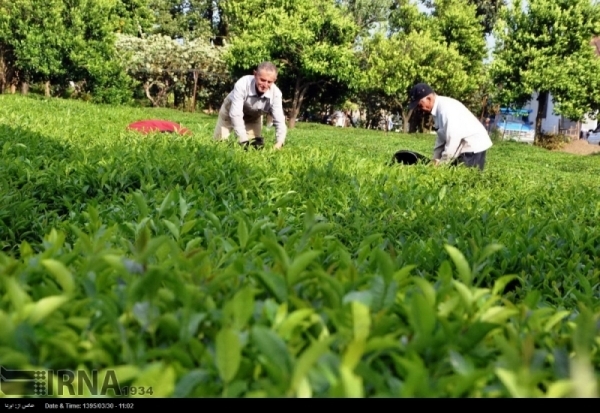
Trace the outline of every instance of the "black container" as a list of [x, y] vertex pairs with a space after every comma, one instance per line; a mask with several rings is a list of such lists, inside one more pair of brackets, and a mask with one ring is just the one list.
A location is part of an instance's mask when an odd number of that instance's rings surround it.
[[407, 150], [400, 150], [393, 155], [390, 165], [400, 164], [407, 165], [414, 165], [420, 163], [430, 163], [431, 161], [430, 159], [419, 153]]
[[251, 146], [255, 149], [263, 149], [264, 147], [264, 138], [262, 137], [257, 137], [249, 141], [243, 143], [244, 148], [247, 152], [249, 146]]

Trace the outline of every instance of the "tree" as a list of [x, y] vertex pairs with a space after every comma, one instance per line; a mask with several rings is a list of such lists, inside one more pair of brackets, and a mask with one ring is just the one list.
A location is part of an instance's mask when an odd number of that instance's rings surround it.
[[443, 39], [446, 45], [454, 47], [462, 57], [462, 65], [469, 78], [470, 88], [464, 88], [469, 92], [459, 97], [471, 110], [479, 112], [484, 104], [485, 96], [481, 96], [482, 85], [486, 82], [486, 72], [484, 66], [484, 60], [487, 54], [487, 47], [483, 27], [479, 25], [475, 7], [467, 0], [437, 0], [433, 8], [431, 29], [439, 39]]
[[206, 38], [210, 37], [212, 28], [212, 23], [207, 17], [207, 12], [212, 9], [212, 1], [208, 0], [151, 0], [150, 6], [154, 12], [155, 26], [150, 33], [165, 35], [175, 39], [194, 39], [200, 37]]
[[[466, 0], [440, 0], [430, 5], [432, 9], [428, 12], [420, 11], [415, 0], [397, 0], [390, 17], [390, 27], [397, 37], [388, 47], [408, 47], [403, 45], [410, 35], [415, 43], [408, 54], [404, 56], [405, 62], [397, 61], [401, 58], [392, 58], [391, 66], [383, 71], [390, 71], [383, 81], [394, 77], [403, 84], [402, 79], [410, 79], [410, 82], [416, 83], [419, 76], [432, 78], [432, 88], [462, 101], [474, 112], [480, 113], [486, 99], [484, 89], [487, 74], [484, 65], [484, 59], [487, 53], [485, 35], [476, 15], [475, 7]], [[414, 70], [408, 71], [400, 70], [394, 75], [394, 66], [407, 67], [408, 61], [417, 62], [422, 67], [421, 74]], [[405, 129], [412, 114], [403, 111]], [[464, 85], [452, 82], [455, 77], [464, 78]], [[438, 83], [447, 81], [453, 84], [452, 88]], [[427, 74], [429, 72], [440, 74], [433, 76]], [[433, 59], [433, 62], [427, 62], [426, 57]], [[420, 49], [423, 56], [417, 56]], [[376, 53], [386, 53], [382, 49]], [[385, 43], [380, 43], [381, 48]]]
[[[484, 34], [488, 35], [492, 33], [501, 11], [507, 4], [507, 0], [468, 0], [469, 4], [475, 7], [476, 12], [476, 16], [483, 30]], [[428, 0], [423, 0], [422, 3], [430, 8], [434, 8], [438, 1]]]
[[301, 107], [310, 88], [335, 80], [346, 83], [352, 80], [356, 66], [353, 43], [358, 33], [358, 28], [351, 17], [329, 0], [298, 0], [294, 1], [278, 0], [261, 1], [257, 0], [244, 0], [242, 1], [228, 1], [226, 10], [230, 19], [232, 39], [231, 49], [227, 55], [227, 60], [234, 71], [248, 73], [261, 62], [267, 60], [273, 61], [278, 66], [282, 85], [290, 85], [283, 90], [284, 97], [291, 96], [289, 128], [293, 128]]
[[397, 109], [402, 113], [404, 132], [408, 132], [408, 122], [412, 112], [407, 109], [408, 91], [415, 83], [424, 82], [431, 84], [438, 93], [459, 97], [469, 93], [472, 86], [469, 82], [467, 73], [463, 66], [463, 61], [458, 51], [453, 45], [447, 46], [439, 42], [428, 32], [415, 32], [406, 33], [397, 33], [389, 38], [379, 34], [366, 44], [361, 65], [361, 76], [356, 78], [355, 89], [373, 94], [379, 94], [386, 105], [388, 109]]
[[363, 33], [365, 33], [374, 28], [376, 24], [387, 24], [394, 0], [336, 0], [336, 3], [349, 12], [353, 17], [356, 24]]
[[62, 85], [75, 81], [85, 83], [88, 91], [92, 92], [99, 101], [118, 103], [127, 100], [130, 93], [128, 79], [114, 59], [114, 32], [134, 32], [136, 27], [143, 27], [149, 24], [147, 9], [145, 8], [146, 0], [119, 0], [109, 1], [79, 0], [52, 0], [41, 2], [30, 0], [0, 0], [0, 69], [3, 69], [0, 80], [14, 84], [18, 81], [22, 83], [25, 93], [30, 81], [45, 82], [46, 95], [50, 95], [50, 83]]
[[590, 0], [514, 0], [513, 5], [504, 11], [497, 32], [497, 42], [492, 69], [492, 76], [499, 88], [498, 99], [502, 104], [520, 106], [530, 100], [533, 93], [538, 92], [541, 98], [536, 119], [535, 133], [537, 141], [541, 133], [541, 123], [544, 116], [545, 100], [550, 93], [554, 101], [554, 113], [575, 120], [581, 120], [586, 114], [593, 118], [595, 110], [600, 109], [600, 60], [595, 55], [591, 42], [592, 38], [600, 32], [600, 5]]
[[114, 14], [116, 22], [116, 29], [117, 33], [134, 35], [148, 32], [152, 27], [155, 22], [152, 7], [151, 0], [117, 0], [114, 10]]
[[507, 4], [507, 0], [469, 0], [469, 4], [470, 3], [476, 6], [476, 15], [480, 20], [486, 35], [492, 33], [501, 11]]
[[428, 31], [433, 38], [448, 45], [454, 46], [465, 60], [465, 64], [474, 76], [480, 71], [487, 52], [485, 37], [483, 29], [478, 23], [478, 19], [476, 15], [476, 8], [466, 0], [437, 0], [431, 7], [430, 13], [426, 13], [418, 9], [416, 1], [401, 0], [396, 2], [390, 17], [390, 28], [392, 33], [400, 32], [408, 33]]
[[62, 62], [65, 39], [69, 39], [62, 16], [68, 12], [63, 0], [50, 0], [39, 3], [32, 0], [16, 0], [6, 3], [3, 7], [5, 11], [4, 26], [7, 30], [2, 33], [3, 39], [0, 40], [14, 57], [15, 64], [21, 73], [21, 81], [25, 86], [24, 90], [26, 94], [28, 82], [33, 81], [42, 81], [46, 83], [46, 95], [49, 95], [49, 83], [52, 77], [59, 76], [65, 72]]
[[154, 107], [165, 106], [167, 95], [179, 84], [185, 84], [190, 75], [193, 79], [194, 85], [192, 106], [195, 107], [195, 99], [198, 83], [201, 76], [220, 74], [227, 77], [225, 62], [222, 57], [224, 50], [213, 46], [205, 39], [197, 39], [190, 41], [179, 42], [167, 36], [161, 35], [151, 35], [145, 38], [140, 38], [133, 36], [122, 35], [118, 37], [116, 46], [120, 53], [121, 58], [130, 75], [142, 83], [147, 97], [152, 103]]

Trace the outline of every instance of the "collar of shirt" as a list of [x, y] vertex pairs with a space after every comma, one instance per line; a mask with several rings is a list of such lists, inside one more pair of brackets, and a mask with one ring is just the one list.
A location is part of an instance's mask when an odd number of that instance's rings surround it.
[[250, 85], [249, 96], [255, 96], [261, 98], [266, 98], [270, 100], [273, 100], [273, 87], [270, 87], [268, 91], [261, 95], [258, 94], [256, 86], [256, 80], [253, 76]]

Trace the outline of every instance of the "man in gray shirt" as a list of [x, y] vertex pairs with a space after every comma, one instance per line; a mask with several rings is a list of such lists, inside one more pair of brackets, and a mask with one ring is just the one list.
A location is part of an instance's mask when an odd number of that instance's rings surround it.
[[272, 62], [263, 62], [258, 66], [253, 75], [245, 75], [237, 81], [232, 92], [226, 97], [220, 109], [214, 135], [214, 140], [227, 140], [232, 130], [236, 133], [240, 145], [247, 145], [250, 140], [261, 136], [263, 118], [263, 114], [271, 114], [276, 132], [276, 143], [274, 148], [279, 149], [283, 146], [286, 138], [287, 130], [282, 104], [282, 94], [279, 88], [274, 84], [277, 77], [277, 68]]

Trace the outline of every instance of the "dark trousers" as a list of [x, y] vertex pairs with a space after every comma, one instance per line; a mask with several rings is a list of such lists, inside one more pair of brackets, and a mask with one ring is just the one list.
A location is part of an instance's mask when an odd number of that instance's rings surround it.
[[487, 151], [483, 151], [478, 153], [469, 152], [467, 153], [463, 153], [456, 158], [452, 165], [458, 165], [463, 164], [468, 167], [478, 167], [482, 172], [485, 166], [486, 154]]

